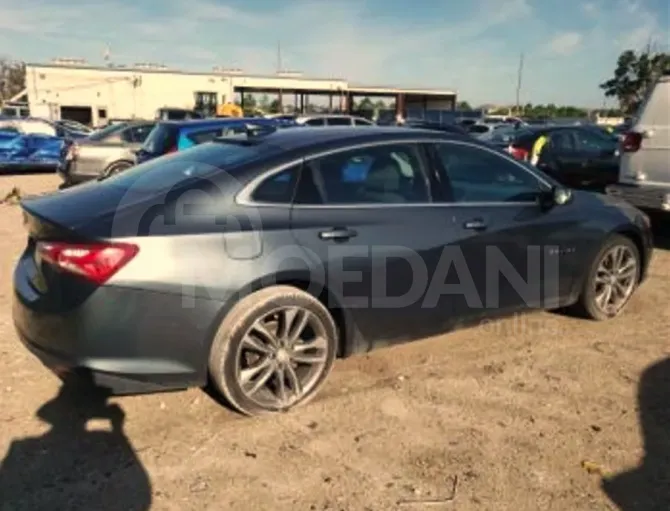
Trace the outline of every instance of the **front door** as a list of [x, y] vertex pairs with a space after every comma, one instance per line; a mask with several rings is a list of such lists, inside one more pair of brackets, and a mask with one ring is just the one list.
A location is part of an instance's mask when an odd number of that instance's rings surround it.
[[435, 144], [435, 160], [444, 176], [445, 197], [452, 205], [453, 215], [463, 230], [461, 246], [467, 258], [487, 314], [530, 308], [551, 308], [566, 300], [572, 291], [577, 270], [577, 254], [572, 240], [579, 237], [578, 228], [579, 220], [574, 209], [557, 207], [549, 210], [541, 208], [538, 202], [539, 191], [549, 189], [550, 185], [521, 164], [504, 155], [480, 146], [455, 141]]

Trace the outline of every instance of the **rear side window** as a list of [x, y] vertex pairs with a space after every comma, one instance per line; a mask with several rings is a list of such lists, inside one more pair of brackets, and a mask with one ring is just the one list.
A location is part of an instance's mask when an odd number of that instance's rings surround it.
[[481, 125], [473, 125], [467, 128], [469, 133], [479, 134], [486, 133], [490, 131], [490, 127], [489, 126]]
[[154, 126], [152, 125], [139, 125], [130, 127], [123, 131], [122, 137], [125, 142], [134, 143], [144, 143]]
[[104, 140], [108, 137], [121, 131], [126, 125], [123, 123], [116, 124], [111, 124], [101, 129], [94, 132], [88, 136], [89, 140], [98, 141]]
[[292, 202], [296, 182], [298, 178], [300, 167], [295, 166], [268, 177], [254, 191], [251, 198], [255, 202], [281, 204], [288, 204]]
[[178, 140], [178, 130], [177, 126], [165, 123], [157, 123], [151, 131], [144, 142], [143, 149], [147, 152], [153, 155], [162, 155], [174, 149], [176, 149]]
[[362, 119], [355, 119], [354, 122], [355, 125], [360, 126], [370, 126], [374, 124], [372, 122]]
[[310, 126], [324, 126], [326, 121], [322, 118], [314, 118], [306, 121], [304, 124]]
[[330, 126], [351, 126], [352, 122], [350, 118], [336, 117], [331, 117], [327, 119], [327, 124]]
[[385, 145], [341, 152], [312, 160], [307, 164], [303, 173], [306, 183], [312, 183], [321, 196], [319, 201], [315, 201], [315, 195], [311, 189], [307, 192], [301, 188], [297, 202], [304, 204], [316, 203], [331, 204], [388, 204], [429, 202], [428, 182], [424, 174], [416, 145], [410, 144]]
[[555, 132], [551, 133], [549, 141], [550, 139], [551, 148], [556, 150], [569, 152], [574, 150], [574, 141], [572, 131], [568, 130], [560, 130]]
[[120, 187], [133, 192], [158, 192], [167, 190], [186, 180], [194, 178], [206, 178], [225, 170], [232, 173], [242, 165], [249, 163], [275, 151], [271, 146], [260, 144], [229, 143], [215, 142], [200, 145], [186, 151], [179, 152], [160, 158], [153, 159], [133, 167], [123, 172], [103, 180], [99, 184]]

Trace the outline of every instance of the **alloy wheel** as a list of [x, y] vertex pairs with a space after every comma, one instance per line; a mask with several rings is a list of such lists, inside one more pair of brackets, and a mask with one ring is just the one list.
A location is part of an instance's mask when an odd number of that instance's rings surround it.
[[237, 382], [244, 395], [264, 409], [277, 410], [287, 409], [310, 393], [328, 367], [329, 340], [326, 327], [315, 314], [304, 308], [295, 306], [277, 308], [255, 321], [242, 338], [237, 354], [236, 373]]
[[630, 247], [623, 245], [616, 245], [607, 251], [601, 259], [597, 268], [594, 281], [595, 291], [595, 304], [601, 311], [609, 316], [614, 316], [620, 312], [631, 296], [635, 288], [638, 276], [638, 257]]

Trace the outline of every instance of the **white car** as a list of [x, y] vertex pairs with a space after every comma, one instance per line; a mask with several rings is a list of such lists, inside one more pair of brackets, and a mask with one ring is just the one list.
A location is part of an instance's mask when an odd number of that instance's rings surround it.
[[301, 115], [295, 118], [296, 123], [311, 127], [338, 126], [374, 126], [374, 123], [364, 118], [355, 116], [339, 114], [315, 114], [313, 115]]
[[43, 119], [29, 118], [9, 118], [9, 119], [0, 119], [0, 129], [12, 129], [22, 134], [39, 134], [53, 136], [57, 136], [57, 131], [56, 126]]
[[608, 194], [620, 197], [640, 208], [660, 212], [670, 213], [670, 115], [670, 74], [660, 78], [650, 92], [632, 123], [629, 131], [624, 134], [621, 143], [621, 154], [618, 183], [607, 188]]

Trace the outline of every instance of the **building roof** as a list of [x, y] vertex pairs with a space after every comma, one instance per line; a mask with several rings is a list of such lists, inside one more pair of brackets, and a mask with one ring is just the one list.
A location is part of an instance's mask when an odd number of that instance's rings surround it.
[[[325, 93], [334, 92], [341, 87], [341, 91], [358, 95], [381, 96], [391, 96], [399, 94], [440, 97], [449, 97], [458, 94], [455, 90], [428, 88], [411, 88], [391, 86], [369, 86], [358, 84], [349, 84], [347, 80], [340, 78], [307, 77], [302, 75], [268, 74], [244, 74], [237, 70], [226, 72], [225, 70], [204, 72], [198, 71], [187, 71], [168, 68], [122, 67], [107, 67], [82, 64], [34, 63], [26, 63], [26, 69], [47, 69], [97, 71], [108, 73], [115, 73], [162, 74], [166, 75], [173, 74], [191, 76], [221, 77], [230, 79], [236, 89], [245, 89], [251, 92], [277, 92], [281, 90], [287, 92], [314, 92], [319, 91]], [[296, 85], [302, 82], [306, 84], [304, 88]], [[253, 82], [248, 85], [244, 82], [248, 81]], [[315, 85], [320, 82], [324, 85]]]

